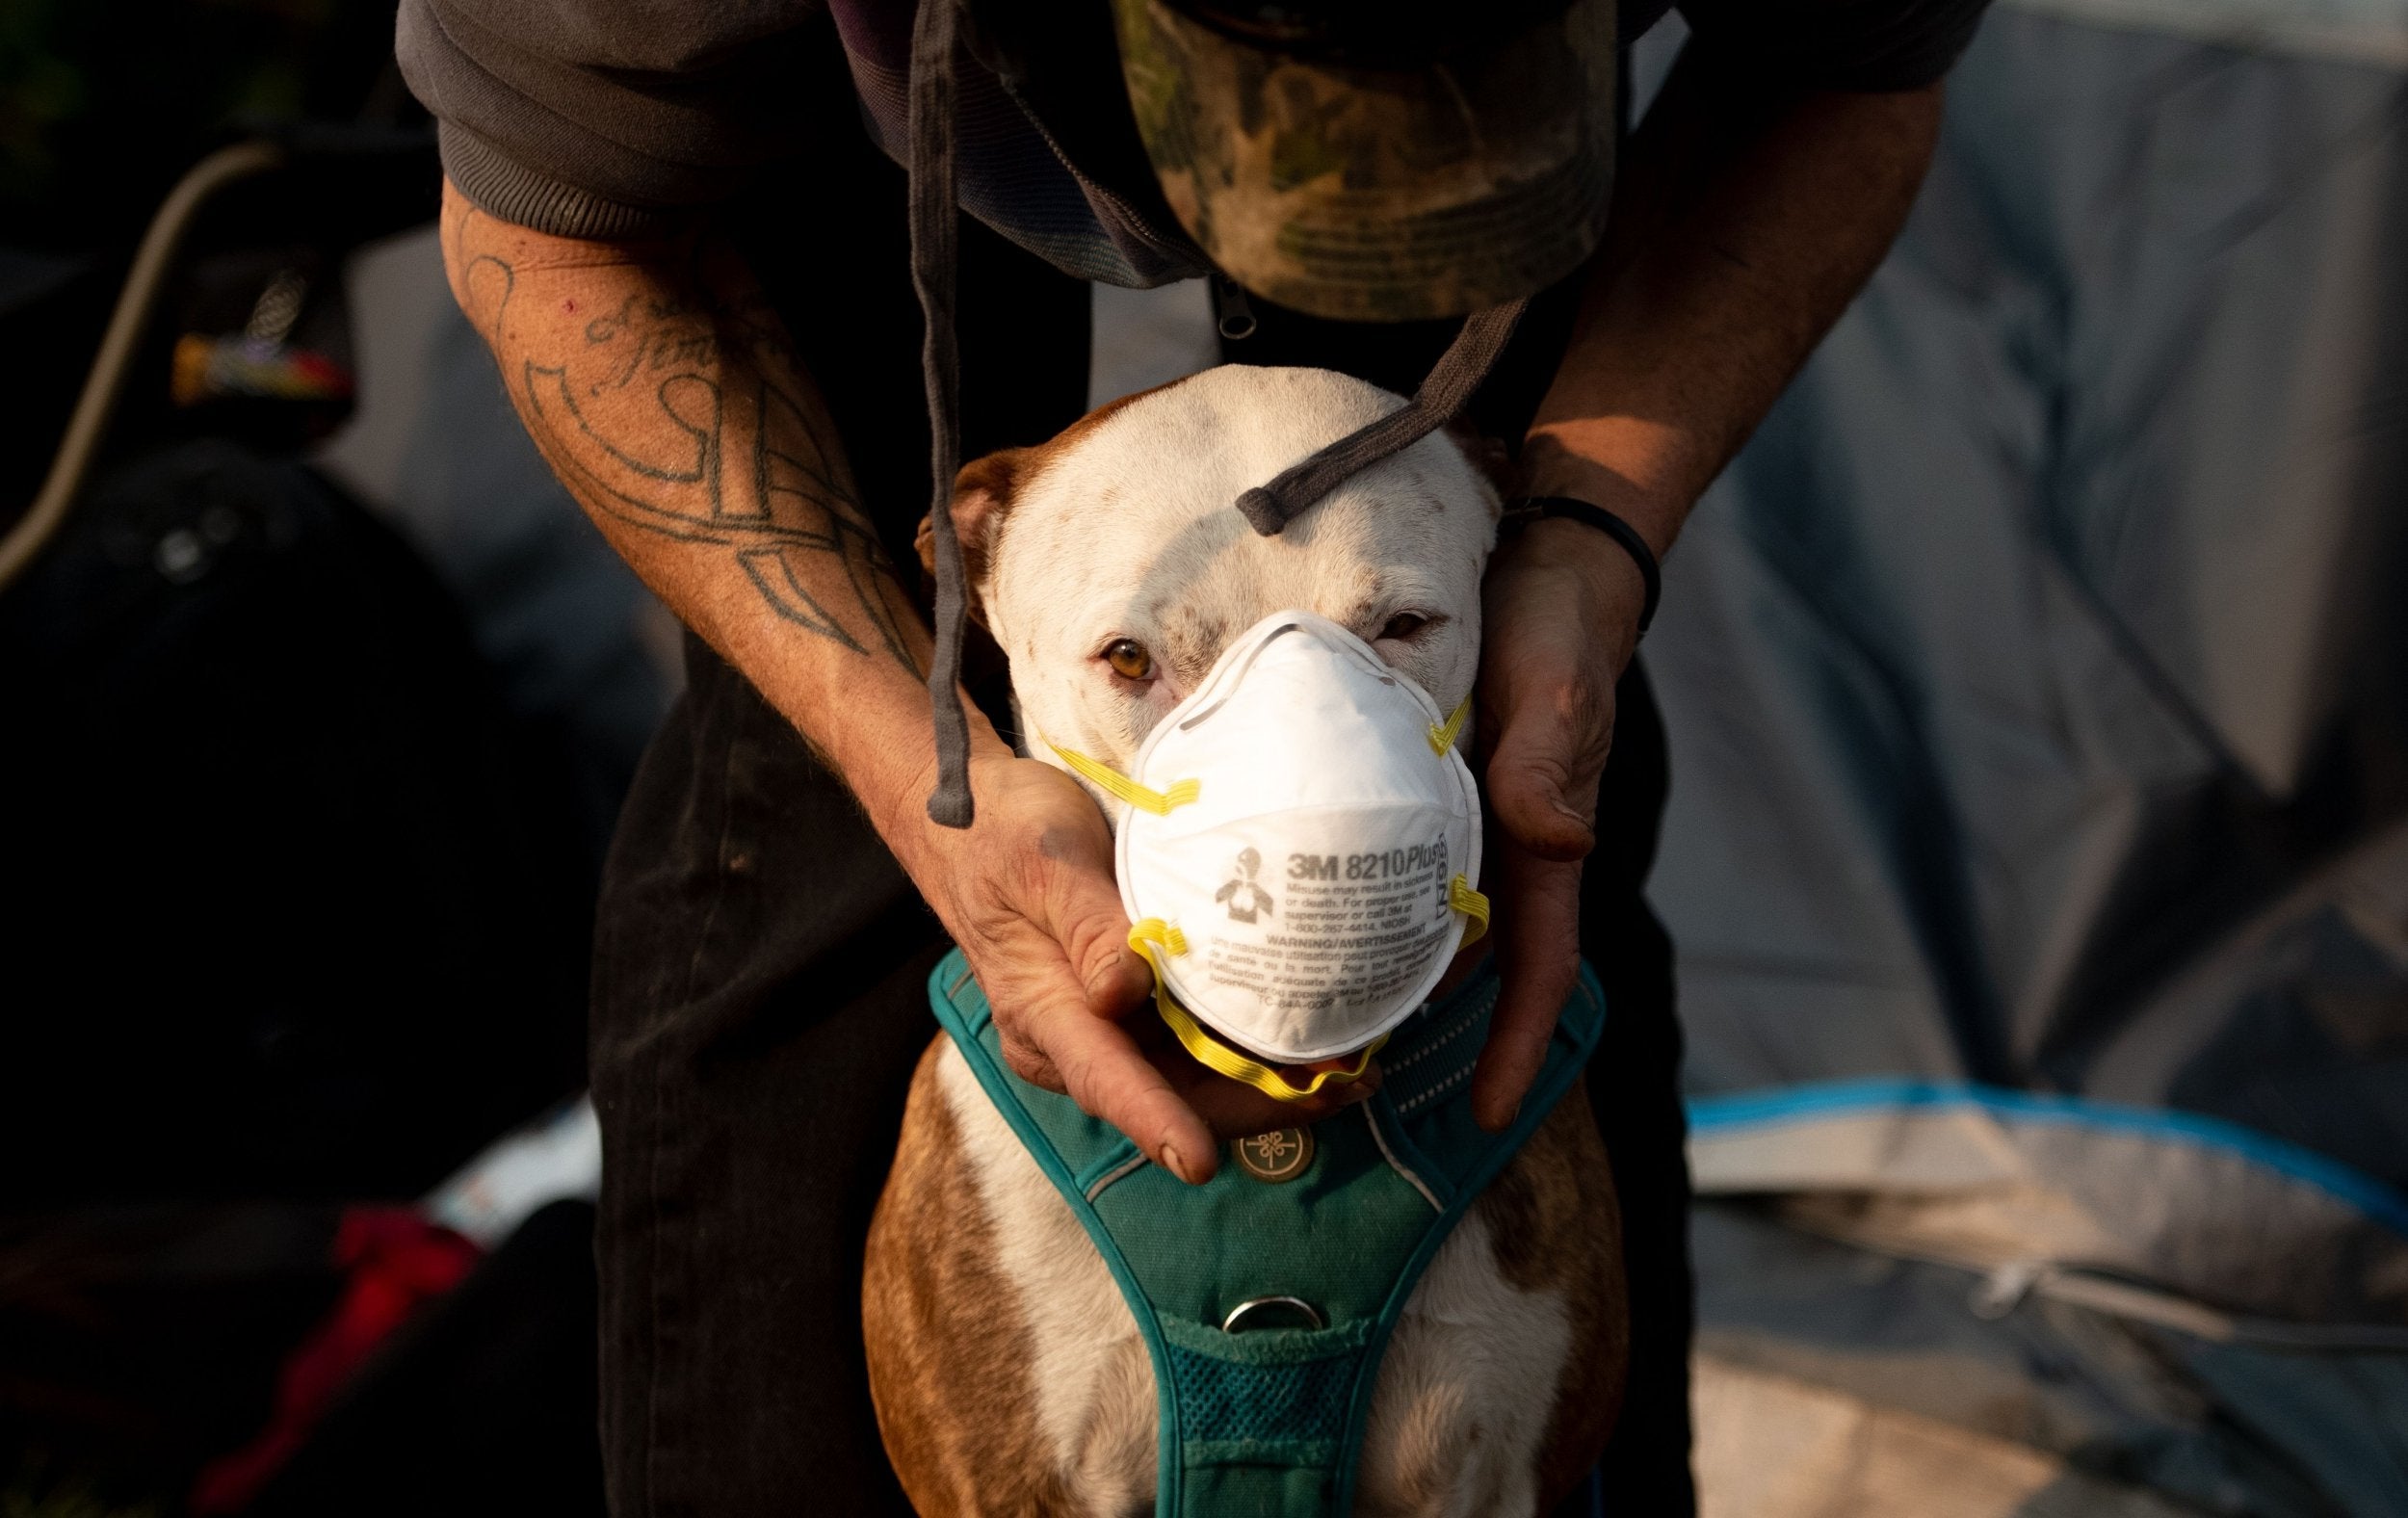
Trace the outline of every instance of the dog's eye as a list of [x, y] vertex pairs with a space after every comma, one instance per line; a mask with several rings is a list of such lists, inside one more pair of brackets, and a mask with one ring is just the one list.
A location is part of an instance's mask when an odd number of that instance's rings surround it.
[[1430, 619], [1423, 615], [1408, 612], [1397, 614], [1385, 623], [1378, 636], [1380, 641], [1397, 640], [1409, 640], [1428, 625]]
[[1102, 656], [1117, 674], [1132, 681], [1144, 681], [1153, 678], [1152, 659], [1149, 652], [1139, 643], [1130, 639], [1120, 639], [1108, 645]]

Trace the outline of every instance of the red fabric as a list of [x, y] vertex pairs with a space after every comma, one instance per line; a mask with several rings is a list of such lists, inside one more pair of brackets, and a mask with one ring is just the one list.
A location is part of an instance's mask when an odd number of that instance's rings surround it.
[[301, 1445], [327, 1406], [377, 1347], [420, 1304], [456, 1287], [480, 1258], [477, 1245], [405, 1207], [351, 1208], [342, 1217], [331, 1250], [333, 1263], [350, 1273], [344, 1293], [327, 1319], [286, 1359], [279, 1375], [275, 1408], [266, 1428], [249, 1444], [210, 1463], [196, 1478], [188, 1506], [196, 1518], [237, 1513], [246, 1508]]

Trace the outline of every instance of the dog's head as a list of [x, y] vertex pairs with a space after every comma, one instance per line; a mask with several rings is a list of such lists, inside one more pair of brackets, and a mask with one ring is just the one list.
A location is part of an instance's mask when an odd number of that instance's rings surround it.
[[1441, 432], [1350, 479], [1274, 537], [1259, 536], [1233, 507], [1239, 496], [1309, 454], [1403, 404], [1398, 397], [1358, 380], [1322, 370], [1224, 366], [1098, 409], [1046, 444], [987, 456], [958, 475], [954, 508], [975, 615], [1006, 651], [1029, 751], [1052, 762], [1045, 739], [1125, 770], [1155, 723], [1205, 676], [1231, 639], [1277, 610], [1308, 609], [1349, 628], [1449, 710], [1471, 692], [1479, 648], [1480, 583], [1501, 509], [1495, 486], [1453, 438]]

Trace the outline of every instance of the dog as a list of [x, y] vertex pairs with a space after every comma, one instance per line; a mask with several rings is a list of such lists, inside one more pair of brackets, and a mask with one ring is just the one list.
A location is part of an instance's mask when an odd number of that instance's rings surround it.
[[[1461, 442], [1441, 432], [1349, 481], [1273, 537], [1259, 537], [1231, 506], [1243, 489], [1403, 403], [1373, 385], [1330, 371], [1226, 366], [1099, 408], [1046, 444], [981, 458], [959, 473], [954, 508], [975, 615], [1005, 652], [1021, 728], [1126, 771], [1153, 724], [1206, 675], [1230, 639], [1279, 609], [1310, 609], [1350, 629], [1450, 711], [1471, 692], [1479, 662], [1481, 578], [1500, 516], [1497, 489]], [[884, 1442], [905, 1491], [924, 1515], [1138, 1515], [1154, 1511], [1158, 1450], [1154, 1372], [1139, 1331], [1100, 1253], [949, 1039], [939, 1034], [917, 1065], [896, 1158], [868, 1240], [862, 1305], [873, 1395]], [[1577, 1084], [1462, 1217], [1411, 1293], [1380, 1364], [1357, 1464], [1355, 1512], [1372, 1518], [1543, 1514], [1572, 1492], [1599, 1457], [1619, 1406], [1628, 1338], [1617, 1213], [1604, 1145]]]

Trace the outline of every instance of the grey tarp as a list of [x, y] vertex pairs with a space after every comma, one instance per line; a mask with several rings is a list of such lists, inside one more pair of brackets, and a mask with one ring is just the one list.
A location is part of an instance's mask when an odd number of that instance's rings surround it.
[[[1954, 76], [1941, 156], [1899, 247], [1698, 512], [1668, 568], [1664, 611], [1646, 651], [1672, 736], [1674, 793], [1653, 892], [1678, 941], [1701, 1191], [1714, 1196], [1698, 1224], [1704, 1341], [1708, 1350], [2031, 1444], [2218, 1513], [2408, 1514], [2408, 79], [2380, 48], [2246, 46], [2002, 8]], [[2316, 22], [2349, 12], [2390, 39], [2408, 36], [2408, 8], [2323, 0]]]

